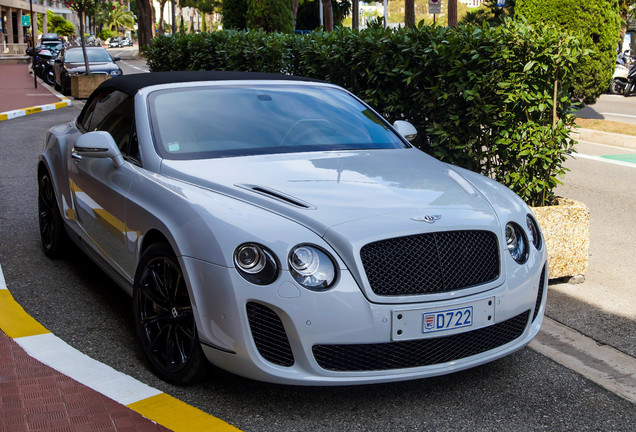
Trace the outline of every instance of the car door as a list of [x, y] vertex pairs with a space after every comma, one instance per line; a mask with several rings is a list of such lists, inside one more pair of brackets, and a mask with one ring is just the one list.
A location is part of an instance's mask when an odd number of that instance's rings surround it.
[[126, 273], [122, 264], [129, 255], [126, 245], [125, 201], [136, 171], [136, 159], [128, 157], [131, 139], [137, 139], [134, 130], [134, 119], [133, 98], [121, 92], [110, 90], [105, 90], [92, 99], [78, 126], [82, 132], [103, 131], [109, 132], [122, 152], [125, 159], [124, 165], [117, 168], [111, 159], [81, 156], [72, 151], [69, 163], [69, 180], [75, 215], [85, 240], [89, 245], [95, 251], [122, 275]]

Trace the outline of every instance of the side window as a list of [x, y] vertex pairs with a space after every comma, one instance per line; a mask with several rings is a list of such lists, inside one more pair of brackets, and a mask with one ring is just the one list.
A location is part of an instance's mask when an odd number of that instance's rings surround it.
[[124, 157], [133, 157], [131, 158], [139, 162], [139, 157], [135, 139], [134, 149], [131, 149], [131, 144], [132, 138], [136, 138], [136, 134], [134, 134], [134, 113], [133, 98], [119, 91], [107, 90], [97, 96], [87, 111], [84, 118], [79, 121], [84, 126], [86, 131], [106, 131], [110, 133], [118, 146]]

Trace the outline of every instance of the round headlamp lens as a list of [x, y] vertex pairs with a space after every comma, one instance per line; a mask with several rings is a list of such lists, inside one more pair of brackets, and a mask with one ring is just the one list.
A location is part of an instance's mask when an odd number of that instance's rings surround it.
[[526, 238], [521, 229], [517, 224], [509, 223], [506, 226], [505, 237], [506, 235], [506, 245], [512, 257], [517, 263], [522, 264], [527, 260], [528, 251]]
[[248, 273], [253, 274], [260, 272], [265, 267], [265, 257], [262, 249], [254, 245], [244, 245], [237, 250], [235, 257], [236, 265], [242, 270]]
[[234, 261], [236, 268], [241, 276], [250, 282], [259, 285], [266, 285], [275, 281], [278, 275], [279, 269], [278, 263], [273, 254], [266, 248], [257, 244], [249, 243], [238, 246], [234, 253]]
[[313, 290], [326, 290], [332, 285], [336, 278], [336, 268], [333, 261], [327, 253], [316, 247], [307, 245], [302, 245], [293, 249], [289, 256], [289, 265], [290, 273], [299, 284], [306, 288]]

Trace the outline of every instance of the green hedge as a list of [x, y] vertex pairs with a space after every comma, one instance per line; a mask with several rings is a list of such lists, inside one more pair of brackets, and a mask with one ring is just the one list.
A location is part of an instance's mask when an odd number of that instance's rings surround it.
[[[553, 199], [552, 192], [565, 172], [563, 164], [574, 143], [567, 135], [574, 122], [569, 95], [563, 91], [569, 87], [567, 80], [582, 52], [578, 41], [551, 28], [534, 28], [523, 23], [507, 20], [503, 26], [461, 26], [453, 30], [444, 27], [424, 26], [414, 29], [353, 31], [349, 29], [339, 29], [331, 33], [317, 32], [304, 36], [230, 31], [156, 38], [146, 52], [151, 71], [184, 70], [230, 70], [278, 72], [322, 79], [345, 87], [363, 99], [389, 120], [407, 119], [419, 130], [415, 145], [437, 158], [489, 176], [507, 185], [531, 205], [545, 205]], [[556, 93], [556, 116], [553, 116], [553, 99]]]

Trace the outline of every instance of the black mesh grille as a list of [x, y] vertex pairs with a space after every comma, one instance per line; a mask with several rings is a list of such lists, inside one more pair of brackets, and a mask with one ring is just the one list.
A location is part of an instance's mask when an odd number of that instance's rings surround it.
[[532, 320], [532, 322], [534, 322], [538, 314], [543, 296], [543, 294], [545, 287], [545, 276], [546, 266], [544, 266], [543, 270], [540, 277], [539, 285], [538, 294], [534, 309]]
[[294, 363], [294, 357], [282, 322], [276, 312], [264, 305], [253, 302], [249, 302], [246, 307], [250, 327], [255, 344], [261, 356], [272, 363], [283, 366], [292, 366]]
[[499, 274], [499, 258], [497, 238], [494, 233], [486, 231], [450, 231], [415, 235], [384, 240], [365, 245], [361, 250], [361, 259], [372, 290], [376, 295], [389, 296], [416, 295], [449, 291], [466, 288], [495, 280]]
[[522, 335], [528, 321], [530, 310], [506, 321], [491, 326], [468, 332], [442, 337], [408, 341], [373, 344], [335, 345], [317, 345], [313, 347], [313, 353], [316, 360], [322, 368], [335, 371], [366, 371], [396, 369], [416, 367], [438, 364], [460, 359], [479, 354], [498, 347], [515, 340]]

